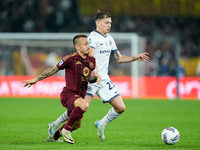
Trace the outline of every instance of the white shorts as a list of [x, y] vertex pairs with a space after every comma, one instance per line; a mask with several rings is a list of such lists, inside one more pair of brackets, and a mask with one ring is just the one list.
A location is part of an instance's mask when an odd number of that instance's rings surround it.
[[103, 103], [111, 102], [115, 97], [120, 96], [120, 94], [117, 88], [114, 84], [110, 79], [109, 77], [107, 80], [102, 80], [100, 84], [98, 86], [97, 83], [93, 83], [93, 84], [88, 83], [88, 87], [87, 92], [86, 94], [92, 96], [90, 97], [94, 97], [95, 94], [100, 98]]

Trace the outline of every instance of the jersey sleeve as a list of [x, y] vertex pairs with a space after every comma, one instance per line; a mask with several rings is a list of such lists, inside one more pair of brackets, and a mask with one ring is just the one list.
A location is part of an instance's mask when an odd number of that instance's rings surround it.
[[111, 36], [111, 45], [112, 49], [111, 47], [111, 53], [116, 52], [114, 51], [118, 51], [115, 41]]
[[98, 39], [95, 35], [94, 37], [94, 34], [90, 34], [88, 37], [90, 43], [90, 47], [94, 49], [96, 49], [96, 45], [98, 41]]
[[96, 65], [96, 61], [94, 57], [91, 59], [90, 65], [91, 71], [90, 77], [93, 77], [94, 76], [94, 72], [91, 72], [95, 70]]
[[94, 68], [93, 66], [92, 71], [95, 69], [96, 65], [96, 60], [97, 59], [93, 58]]
[[61, 70], [65, 69], [69, 67], [71, 63], [71, 60], [68, 54], [67, 56], [65, 56], [58, 62], [56, 66], [57, 66], [58, 69]]

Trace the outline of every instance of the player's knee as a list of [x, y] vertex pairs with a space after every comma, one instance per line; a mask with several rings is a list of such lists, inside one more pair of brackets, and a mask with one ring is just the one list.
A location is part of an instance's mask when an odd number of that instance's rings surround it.
[[75, 101], [74, 106], [76, 107], [80, 107], [82, 110], [87, 111], [87, 110], [89, 107], [89, 103], [83, 99], [79, 99]]
[[81, 104], [81, 109], [85, 111], [87, 111], [87, 110], [89, 107], [89, 103], [85, 101], [85, 102]]
[[121, 109], [121, 113], [123, 113], [125, 111], [126, 107], [124, 105]]
[[124, 105], [119, 108], [115, 110], [117, 113], [121, 114], [125, 111], [126, 107]]

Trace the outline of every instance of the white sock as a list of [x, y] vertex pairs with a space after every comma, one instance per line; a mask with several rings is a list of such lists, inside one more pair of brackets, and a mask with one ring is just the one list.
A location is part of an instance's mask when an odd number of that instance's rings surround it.
[[68, 116], [67, 111], [65, 112], [58, 118], [56, 119], [58, 120], [54, 121], [54, 124], [58, 126], [62, 123], [68, 120], [69, 117]]
[[117, 118], [120, 114], [115, 111], [113, 107], [109, 110], [109, 112], [104, 116], [105, 117], [101, 119], [101, 124], [106, 126], [107, 124]]

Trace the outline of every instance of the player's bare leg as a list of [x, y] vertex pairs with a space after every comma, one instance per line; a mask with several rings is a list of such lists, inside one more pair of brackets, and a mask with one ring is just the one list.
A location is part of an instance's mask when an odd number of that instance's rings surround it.
[[121, 97], [122, 96], [118, 96], [109, 103], [113, 106], [105, 116], [101, 120], [97, 120], [94, 124], [97, 129], [98, 129], [98, 133], [97, 134], [100, 140], [103, 141], [104, 141], [105, 138], [104, 133], [105, 126], [110, 122], [117, 118], [117, 117], [125, 111], [125, 106], [123, 101]]
[[110, 102], [110, 103], [113, 107], [115, 111], [119, 114], [122, 114], [125, 110], [126, 109], [122, 98], [123, 97], [119, 96], [117, 97]]
[[84, 99], [85, 100], [89, 103], [87, 104], [90, 104], [93, 98], [94, 97], [92, 97], [88, 95], [86, 95]]

